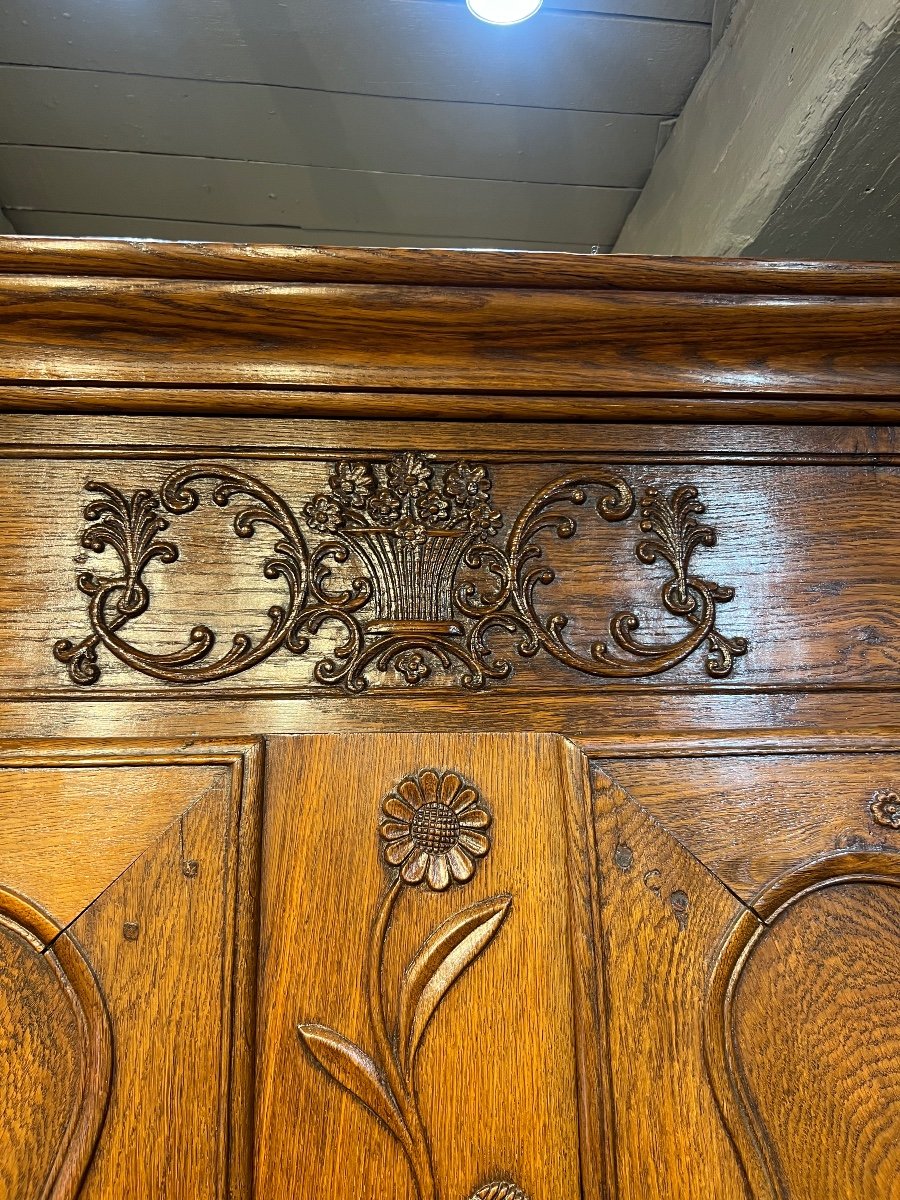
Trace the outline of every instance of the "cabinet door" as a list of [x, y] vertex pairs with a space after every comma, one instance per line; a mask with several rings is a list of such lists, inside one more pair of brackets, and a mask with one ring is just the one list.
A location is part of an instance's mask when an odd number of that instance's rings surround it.
[[265, 816], [255, 804], [262, 750], [254, 744], [57, 743], [0, 749], [0, 1196], [5, 1200], [264, 1198], [371, 1200], [899, 1200], [900, 1156], [900, 752], [822, 741], [813, 748], [623, 750], [592, 759], [554, 735], [380, 734], [274, 737], [266, 747]]
[[258, 1196], [467, 1200], [471, 1197], [604, 1200], [892, 1200], [900, 1196], [900, 840], [900, 756], [887, 753], [649, 754], [588, 762], [561, 739], [538, 736], [360, 736], [275, 739], [270, 748], [264, 860], [256, 1165]]
[[193, 1200], [248, 1194], [254, 955], [258, 752], [257, 747], [54, 743], [0, 752], [0, 1196], [5, 1200], [109, 1200], [125, 1196]]
[[549, 736], [379, 736], [276, 738], [269, 748], [262, 912], [256, 1183], [259, 1197], [445, 1200], [576, 1200], [599, 1193], [602, 1171], [597, 1081], [599, 1059], [592, 880], [587, 852], [584, 760], [562, 739]]
[[900, 1184], [900, 755], [857, 752], [732, 753], [611, 760], [593, 763], [592, 789], [603, 897], [604, 975], [615, 1128], [616, 1192], [622, 1200], [683, 1200], [898, 1200]]

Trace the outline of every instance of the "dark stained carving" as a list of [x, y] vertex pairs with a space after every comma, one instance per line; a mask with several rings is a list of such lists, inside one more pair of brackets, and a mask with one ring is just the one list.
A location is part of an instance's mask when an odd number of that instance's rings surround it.
[[[86, 507], [82, 546], [97, 554], [113, 550], [121, 568], [110, 575], [82, 571], [77, 585], [88, 598], [91, 633], [79, 641], [58, 640], [53, 650], [76, 684], [91, 685], [99, 679], [98, 649], [102, 646], [133, 670], [169, 682], [203, 685], [245, 671], [283, 647], [298, 656], [310, 650], [310, 638], [326, 626], [336, 633], [333, 648], [316, 662], [313, 673], [317, 683], [364, 691], [374, 674], [392, 671], [409, 686], [419, 685], [439, 669], [470, 690], [512, 675], [513, 661], [495, 651], [494, 640], [504, 634], [520, 656], [531, 657], [544, 650], [570, 669], [600, 678], [635, 679], [670, 670], [706, 644], [705, 670], [713, 678], [725, 678], [749, 647], [743, 638], [727, 638], [716, 626], [718, 605], [732, 600], [734, 591], [691, 574], [691, 560], [698, 547], [716, 545], [715, 530], [697, 520], [705, 510], [694, 487], [678, 486], [670, 496], [648, 487], [640, 503], [642, 540], [635, 546], [638, 559], [649, 567], [663, 560], [672, 572], [661, 587], [664, 608], [687, 624], [685, 635], [671, 644], [649, 644], [639, 638], [640, 620], [632, 611], [615, 612], [609, 622], [610, 641], [596, 640], [585, 654], [566, 639], [567, 614], [541, 615], [538, 592], [557, 579], [540, 540], [545, 535], [571, 539], [579, 528], [572, 512], [593, 497], [597, 515], [608, 523], [624, 522], [635, 511], [635, 493], [625, 480], [605, 469], [561, 478], [540, 490], [515, 517], [504, 545], [494, 541], [504, 520], [492, 501], [492, 481], [486, 467], [459, 461], [441, 472], [429, 456], [407, 452], [379, 464], [340, 459], [331, 466], [328, 491], [315, 494], [302, 505], [302, 521], [320, 540], [313, 550], [289, 505], [261, 480], [226, 466], [206, 462], [176, 470], [165, 479], [157, 495], [143, 488], [128, 496], [106, 483], [87, 484], [99, 496]], [[247, 539], [266, 526], [278, 536], [262, 570], [266, 579], [284, 582], [286, 601], [269, 609], [269, 629], [257, 640], [239, 631], [225, 652], [217, 652], [215, 633], [198, 623], [178, 650], [159, 654], [140, 648], [123, 638], [121, 629], [147, 611], [151, 598], [142, 574], [150, 562], [173, 563], [179, 555], [175, 541], [160, 536], [170, 528], [167, 514], [185, 515], [199, 507], [198, 482], [210, 483], [212, 503], [224, 508], [238, 495], [246, 500], [232, 522], [236, 536]], [[347, 582], [335, 584], [336, 569], [357, 570]]]
[[[416, 1058], [424, 1033], [447, 993], [491, 942], [510, 913], [512, 897], [502, 893], [459, 910], [434, 929], [406, 967], [399, 985], [396, 1028], [390, 1028], [386, 1015], [385, 946], [394, 907], [402, 893], [418, 886], [424, 891], [444, 891], [452, 882], [462, 886], [474, 876], [477, 862], [489, 852], [491, 818], [476, 789], [455, 773], [426, 769], [402, 780], [383, 802], [380, 832], [389, 879], [378, 901], [370, 933], [366, 974], [369, 1023], [373, 1045], [371, 1054], [336, 1031], [319, 1024], [301, 1023], [297, 1031], [313, 1060], [380, 1120], [404, 1151], [414, 1181], [418, 1200], [437, 1200], [438, 1194], [428, 1134], [422, 1119], [417, 1093]], [[509, 1182], [500, 1182], [481, 1188], [470, 1200], [528, 1200], [524, 1193]]]

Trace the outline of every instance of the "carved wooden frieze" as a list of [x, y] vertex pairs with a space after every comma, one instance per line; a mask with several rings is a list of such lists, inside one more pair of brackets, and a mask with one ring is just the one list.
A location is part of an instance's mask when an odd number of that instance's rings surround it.
[[[544, 652], [574, 672], [605, 679], [637, 679], [667, 671], [704, 648], [705, 673], [716, 679], [727, 677], [749, 646], [744, 638], [726, 636], [717, 626], [718, 606], [731, 600], [735, 591], [692, 573], [695, 550], [716, 545], [716, 531], [698, 519], [706, 512], [695, 487], [645, 488], [639, 500], [628, 480], [605, 468], [561, 476], [538, 490], [509, 521], [493, 501], [494, 482], [486, 466], [461, 460], [443, 467], [428, 455], [405, 451], [384, 461], [338, 460], [331, 464], [326, 490], [305, 497], [297, 512], [263, 480], [222, 463], [200, 462], [171, 471], [156, 492], [142, 488], [129, 495], [108, 483], [89, 482], [86, 489], [97, 496], [85, 509], [84, 549], [98, 555], [111, 550], [120, 562], [112, 572], [81, 571], [77, 586], [88, 599], [89, 634], [79, 640], [57, 640], [53, 652], [77, 685], [93, 685], [101, 677], [100, 649], [142, 674], [174, 683], [204, 684], [243, 672], [281, 650], [297, 656], [311, 653], [311, 640], [323, 630], [332, 637], [331, 649], [321, 654], [312, 670], [315, 683], [360, 693], [381, 674], [413, 688], [427, 679], [476, 690], [513, 675], [513, 655], [529, 658]], [[285, 588], [286, 599], [268, 609], [269, 628], [260, 636], [238, 631], [223, 651], [210, 627], [198, 622], [176, 650], [156, 653], [130, 641], [126, 627], [149, 610], [153, 598], [143, 575], [150, 563], [172, 564], [180, 556], [169, 517], [195, 512], [202, 500], [200, 484], [218, 507], [241, 504], [232, 524], [236, 537], [248, 539], [265, 526], [277, 539], [262, 573]], [[540, 592], [558, 578], [547, 552], [546, 536], [571, 539], [579, 528], [573, 511], [591, 501], [603, 522], [620, 525], [639, 512], [635, 554], [641, 565], [669, 567], [658, 597], [664, 611], [684, 623], [684, 635], [668, 641], [644, 641], [639, 617], [632, 611], [615, 611], [608, 620], [609, 636], [580, 651], [566, 635], [569, 614], [541, 611]]]
[[[432, 931], [405, 969], [398, 989], [396, 1027], [391, 1027], [386, 1015], [385, 945], [394, 908], [402, 896], [415, 891], [445, 891], [451, 884], [464, 885], [474, 876], [478, 862], [489, 853], [491, 816], [477, 790], [455, 772], [426, 769], [402, 779], [383, 802], [380, 828], [387, 879], [377, 903], [369, 937], [366, 974], [367, 1009], [373, 1049], [371, 1054], [336, 1031], [319, 1024], [301, 1023], [298, 1034], [310, 1055], [327, 1074], [381, 1120], [405, 1155], [419, 1200], [436, 1200], [439, 1194], [429, 1139], [417, 1095], [416, 1058], [423, 1036], [447, 993], [498, 934], [512, 907], [512, 896], [503, 893], [459, 909]], [[514, 1183], [501, 1180], [481, 1187], [470, 1200], [528, 1200]]]

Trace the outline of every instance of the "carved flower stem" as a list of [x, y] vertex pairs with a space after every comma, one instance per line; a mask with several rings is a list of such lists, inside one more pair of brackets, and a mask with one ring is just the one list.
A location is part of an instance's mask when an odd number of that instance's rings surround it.
[[411, 1084], [401, 1070], [393, 1040], [388, 1030], [384, 1009], [383, 990], [383, 961], [387, 927], [397, 898], [403, 887], [403, 881], [399, 872], [381, 895], [371, 930], [368, 955], [368, 999], [370, 1024], [375, 1044], [377, 1059], [400, 1110], [407, 1136], [403, 1145], [416, 1185], [418, 1200], [438, 1200], [438, 1196], [427, 1138]]

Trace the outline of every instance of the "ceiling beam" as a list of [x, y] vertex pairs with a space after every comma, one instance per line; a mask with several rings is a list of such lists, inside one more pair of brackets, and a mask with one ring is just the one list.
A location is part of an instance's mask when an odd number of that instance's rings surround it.
[[[831, 257], [873, 257], [889, 257], [892, 243], [900, 253], [892, 210], [900, 190], [900, 121], [884, 119], [900, 75], [900, 4], [895, 0], [740, 0], [707, 68], [682, 113], [622, 231], [616, 252], [688, 255], [822, 255], [822, 246]], [[835, 186], [841, 190], [841, 204], [835, 210]], [[860, 153], [860, 138], [869, 142], [868, 152]], [[864, 139], [870, 124], [876, 135]]]

